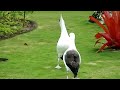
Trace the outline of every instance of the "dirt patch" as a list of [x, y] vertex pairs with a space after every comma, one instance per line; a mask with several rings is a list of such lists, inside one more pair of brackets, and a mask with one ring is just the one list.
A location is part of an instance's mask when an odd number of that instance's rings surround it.
[[37, 28], [38, 26], [36, 22], [34, 21], [28, 20], [25, 22], [27, 22], [22, 29], [17, 31], [17, 32], [12, 34], [0, 35], [0, 40], [2, 40], [6, 39], [11, 38], [17, 35], [29, 32]]

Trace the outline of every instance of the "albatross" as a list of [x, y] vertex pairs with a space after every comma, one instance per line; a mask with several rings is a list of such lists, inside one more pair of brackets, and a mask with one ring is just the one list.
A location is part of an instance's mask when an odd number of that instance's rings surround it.
[[57, 48], [58, 59], [58, 63], [56, 67], [55, 68], [59, 69], [62, 67], [59, 65], [59, 61], [62, 60], [63, 60], [63, 55], [64, 53], [68, 48], [70, 44], [70, 38], [67, 31], [64, 20], [63, 21], [62, 13], [59, 20], [59, 24], [61, 29], [61, 34], [59, 39], [57, 43], [56, 50]]
[[67, 80], [68, 78], [68, 73], [70, 70], [73, 74], [75, 79], [76, 77], [77, 79], [79, 68], [80, 68], [81, 60], [81, 56], [76, 47], [75, 42], [75, 34], [73, 33], [68, 34], [70, 35], [70, 39], [71, 39], [69, 48], [64, 52], [63, 57], [63, 61], [65, 65], [67, 73]]

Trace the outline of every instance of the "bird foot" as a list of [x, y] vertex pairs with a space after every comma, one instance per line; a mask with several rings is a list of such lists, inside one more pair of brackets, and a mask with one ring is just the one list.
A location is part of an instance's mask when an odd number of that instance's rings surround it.
[[62, 68], [58, 65], [54, 68], [58, 69]]
[[67, 75], [67, 79], [70, 79], [68, 77]]
[[72, 79], [81, 79], [77, 77], [75, 78]]

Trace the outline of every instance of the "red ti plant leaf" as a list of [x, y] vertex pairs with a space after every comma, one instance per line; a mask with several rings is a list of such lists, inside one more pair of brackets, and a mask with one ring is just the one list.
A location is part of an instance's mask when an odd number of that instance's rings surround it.
[[103, 46], [101, 46], [101, 48], [96, 52], [100, 52], [104, 50], [103, 49], [108, 45], [108, 41], [107, 43], [103, 44]]
[[97, 43], [101, 43], [99, 42], [100, 40], [99, 38], [95, 43], [94, 47]]
[[97, 19], [92, 16], [89, 16], [90, 20], [91, 20], [95, 22], [102, 28], [103, 28], [103, 30], [107, 33], [109, 33], [108, 30], [104, 27], [105, 26], [101, 24]]
[[115, 16], [117, 15], [113, 14], [115, 15], [112, 14], [112, 17], [108, 11], [104, 11], [103, 18], [105, 21], [107, 28], [108, 26], [109, 33], [111, 37], [111, 38], [115, 40], [116, 38], [116, 32], [117, 32], [116, 30], [116, 26], [117, 22], [116, 24], [117, 20]]
[[110, 45], [112, 43], [111, 36], [110, 38], [109, 34], [105, 33], [98, 33], [94, 36], [98, 39], [98, 36], [100, 36], [100, 39], [102, 37], [106, 39], [106, 40]]
[[98, 32], [95, 36], [97, 40], [98, 39], [102, 37], [103, 36], [99, 33]]
[[106, 42], [107, 43], [103, 44], [99, 50], [100, 51], [101, 51], [107, 46], [113, 48], [113, 47], [118, 49], [119, 48], [120, 50], [120, 11], [112, 11], [112, 14], [109, 13], [109, 11], [104, 11], [104, 14], [102, 16], [104, 20], [106, 27], [100, 23], [97, 19], [91, 16], [89, 16], [90, 19], [98, 24], [104, 31], [105, 32], [101, 33], [100, 32], [95, 35], [96, 39], [99, 39], [95, 42], [95, 46], [97, 43], [100, 43], [100, 38], [103, 38], [101, 37], [105, 38]]

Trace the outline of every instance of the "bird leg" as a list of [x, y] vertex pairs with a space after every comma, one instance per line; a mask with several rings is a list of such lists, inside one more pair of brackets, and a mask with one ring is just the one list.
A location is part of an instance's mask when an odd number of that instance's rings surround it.
[[68, 70], [67, 73], [67, 79], [69, 79], [68, 76]]
[[67, 74], [67, 79], [69, 79], [68, 76]]
[[59, 64], [59, 62], [60, 58], [58, 56], [58, 63], [56, 67], [54, 68], [59, 69], [61, 68]]

